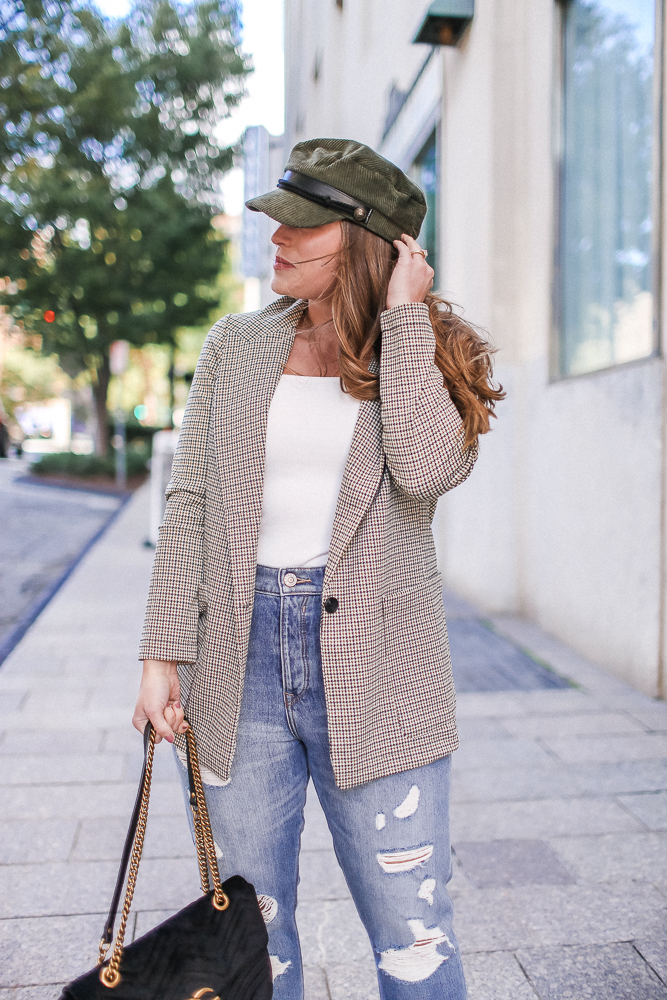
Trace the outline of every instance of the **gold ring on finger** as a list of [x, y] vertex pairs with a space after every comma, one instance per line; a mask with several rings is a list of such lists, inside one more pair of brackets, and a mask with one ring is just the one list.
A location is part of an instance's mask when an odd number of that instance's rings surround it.
[[411, 255], [415, 255], [416, 254], [421, 255], [425, 260], [427, 256], [427, 251], [423, 249], [419, 249], [411, 251]]

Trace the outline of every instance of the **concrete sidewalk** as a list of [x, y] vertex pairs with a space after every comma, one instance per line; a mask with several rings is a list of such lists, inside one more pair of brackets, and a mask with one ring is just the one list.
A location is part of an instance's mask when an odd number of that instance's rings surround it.
[[[452, 821], [457, 928], [468, 976], [471, 1000], [563, 1000], [567, 998], [667, 1000], [667, 705], [642, 697], [527, 624], [513, 619], [496, 619], [493, 626], [517, 646], [528, 649], [579, 686], [563, 689], [461, 694], [458, 702], [463, 747], [455, 756]], [[129, 721], [139, 677], [136, 651], [153, 553], [141, 546], [146, 535], [147, 495], [138, 494], [68, 580], [0, 670], [2, 720], [0, 786], [0, 1000], [52, 1000], [61, 984], [93, 965], [140, 769], [140, 742]], [[307, 976], [307, 1000], [370, 1000], [378, 995], [369, 947], [332, 852], [329, 834], [316, 801], [310, 796], [303, 845], [299, 917]], [[169, 748], [158, 747], [149, 826], [131, 931], [139, 934], [198, 894], [197, 868]], [[475, 618], [475, 609], [452, 601], [448, 618]]]

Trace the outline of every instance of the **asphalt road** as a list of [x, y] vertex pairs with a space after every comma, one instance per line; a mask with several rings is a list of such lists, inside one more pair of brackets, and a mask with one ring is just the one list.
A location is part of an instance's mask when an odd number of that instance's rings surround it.
[[5, 645], [11, 634], [61, 577], [89, 542], [109, 520], [121, 503], [120, 498], [88, 491], [21, 482], [30, 468], [25, 460], [5, 459], [0, 461], [0, 648]]

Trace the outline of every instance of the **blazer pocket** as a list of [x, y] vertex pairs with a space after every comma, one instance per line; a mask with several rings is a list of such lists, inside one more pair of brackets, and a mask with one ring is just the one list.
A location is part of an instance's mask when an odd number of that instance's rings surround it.
[[404, 731], [416, 736], [446, 726], [453, 701], [453, 689], [442, 593], [442, 581], [439, 574], [418, 586], [383, 597], [384, 644], [387, 682], [391, 687], [391, 697], [399, 724]]
[[201, 615], [206, 614], [208, 610], [210, 601], [210, 594], [207, 585], [203, 583], [199, 583], [197, 590], [197, 597], [199, 613]]

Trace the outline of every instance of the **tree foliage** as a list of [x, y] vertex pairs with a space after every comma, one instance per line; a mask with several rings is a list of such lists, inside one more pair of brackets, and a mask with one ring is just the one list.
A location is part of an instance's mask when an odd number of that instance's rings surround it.
[[211, 307], [210, 285], [220, 267], [223, 248], [210, 219], [220, 207], [220, 178], [232, 162], [232, 151], [217, 144], [215, 127], [240, 98], [247, 66], [238, 46], [236, 8], [226, 0], [208, 0], [186, 7], [164, 0], [139, 3], [125, 22], [107, 22], [93, 9], [60, 0], [24, 0], [3, 5], [0, 35], [0, 155], [3, 169], [0, 188], [0, 269], [6, 276], [3, 299], [26, 329], [42, 334], [44, 351], [57, 351], [66, 369], [90, 369], [98, 412], [100, 451], [106, 449], [106, 397], [109, 378], [109, 344], [123, 338], [135, 343], [173, 342], [177, 328], [203, 321]]

